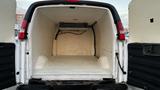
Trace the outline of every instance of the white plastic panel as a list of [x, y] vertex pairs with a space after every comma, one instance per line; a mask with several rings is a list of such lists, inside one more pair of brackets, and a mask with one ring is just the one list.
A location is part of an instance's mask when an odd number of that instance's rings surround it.
[[[56, 23], [63, 22], [86, 22], [90, 24], [94, 23], [97, 20], [102, 17], [105, 12], [106, 12], [106, 10], [97, 8], [87, 8], [87, 5], [86, 7], [84, 6], [85, 7], [79, 6], [68, 6], [70, 5], [66, 6], [68, 5], [62, 7], [62, 6], [59, 5], [58, 7], [53, 7], [49, 6], [43, 7], [38, 8], [40, 9], [40, 13], [41, 12], [52, 20]], [[71, 7], [76, 7], [74, 8], [69, 8]]]
[[1, 10], [0, 15], [0, 42], [14, 42], [14, 34], [15, 36], [14, 32], [14, 28], [16, 21], [16, 0], [0, 0], [0, 12]]
[[[45, 79], [53, 77], [51, 78], [54, 80], [59, 80], [57, 79], [64, 80], [84, 80], [95, 80], [105, 78], [112, 78], [112, 75], [109, 69], [110, 68], [105, 68], [100, 65], [97, 58], [92, 56], [56, 56], [48, 58], [44, 56], [40, 56], [36, 63], [36, 68], [35, 68], [33, 73], [33, 77]], [[108, 64], [107, 62], [106, 66], [110, 66]]]
[[[83, 31], [78, 31], [78, 33], [84, 33], [80, 35], [70, 34], [72, 33], [60, 34], [58, 36], [56, 41], [55, 39], [53, 43], [54, 45], [53, 51], [55, 53], [53, 54], [54, 56], [67, 55], [73, 55], [71, 56], [75, 55], [73, 56], [78, 55], [84, 55], [84, 56], [88, 55], [92, 56], [90, 55], [94, 55], [94, 47], [93, 42], [94, 44], [93, 37], [93, 33], [91, 29], [88, 29], [84, 31], [82, 30]], [[68, 32], [77, 33], [77, 30], [76, 32], [74, 31], [66, 31]]]
[[49, 19], [39, 12], [35, 12], [37, 13], [33, 13], [35, 14], [32, 21], [31, 23], [32, 27], [30, 29], [32, 30], [28, 30], [31, 32], [30, 38], [31, 42], [31, 50], [33, 63], [39, 58], [37, 57], [43, 55], [47, 56], [51, 56], [52, 54], [52, 47], [54, 35], [53, 33], [55, 29], [55, 26], [53, 22]]
[[104, 58], [99, 60], [99, 61], [104, 67], [105, 65], [105, 63], [109, 63], [110, 66], [109, 67], [112, 72], [113, 63], [114, 49], [115, 43], [114, 45], [115, 36], [114, 38], [113, 24], [113, 20], [111, 16], [111, 14], [108, 10], [108, 12], [104, 13], [103, 17], [100, 18], [95, 26], [96, 38], [96, 55], [100, 58]]

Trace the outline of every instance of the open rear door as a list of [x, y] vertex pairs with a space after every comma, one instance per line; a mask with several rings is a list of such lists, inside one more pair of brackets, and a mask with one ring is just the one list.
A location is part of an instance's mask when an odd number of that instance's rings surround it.
[[16, 20], [15, 21], [16, 17], [16, 0], [0, 0], [0, 90], [6, 88], [16, 85], [15, 68], [15, 51], [14, 34], [14, 27]]
[[147, 90], [160, 90], [160, 28], [159, 23], [160, 13], [156, 11], [160, 9], [159, 2], [160, 4], [160, 0], [150, 1], [152, 0], [132, 0], [129, 7], [129, 32], [130, 34], [128, 48], [128, 84], [137, 87]]
[[129, 69], [128, 78], [128, 84], [145, 89], [150, 90], [160, 90], [160, 58], [160, 44], [146, 43], [132, 43], [128, 45], [128, 71]]

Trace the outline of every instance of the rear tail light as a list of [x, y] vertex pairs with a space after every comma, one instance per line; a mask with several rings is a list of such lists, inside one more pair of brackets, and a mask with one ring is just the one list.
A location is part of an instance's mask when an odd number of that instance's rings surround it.
[[119, 20], [117, 24], [118, 34], [118, 40], [122, 40], [121, 41], [125, 40], [125, 31], [122, 24], [121, 19], [120, 22]]
[[24, 21], [23, 19], [21, 28], [23, 29], [27, 29], [28, 23], [25, 19]]
[[20, 39], [18, 40], [22, 40], [21, 41], [25, 39], [25, 33], [23, 32], [19, 32], [18, 38]]
[[21, 29], [18, 36], [19, 40], [24, 40], [26, 37], [26, 31], [28, 26], [28, 22], [25, 20], [23, 20], [22, 24]]
[[81, 0], [66, 0], [64, 1], [71, 2], [79, 2]]

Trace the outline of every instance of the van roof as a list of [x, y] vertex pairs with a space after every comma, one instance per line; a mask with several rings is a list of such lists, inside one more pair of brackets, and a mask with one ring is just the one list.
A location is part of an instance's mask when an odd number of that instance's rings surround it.
[[[24, 19], [22, 23], [22, 27], [25, 31], [25, 33], [21, 35], [24, 37], [25, 40], [27, 37], [27, 33], [28, 25], [30, 22], [32, 18], [34, 12], [36, 8], [41, 7], [39, 6], [52, 5], [56, 5], [60, 4], [69, 5], [87, 5], [92, 6], [103, 7], [109, 9], [111, 11], [114, 21], [115, 25], [116, 23], [117, 29], [118, 30], [122, 30], [123, 28], [123, 26], [121, 20], [117, 11], [113, 5], [106, 3], [93, 1], [89, 1], [73, 0], [52, 0], [48, 1], [41, 1], [33, 3], [29, 8], [26, 13]], [[119, 33], [121, 31], [118, 31], [118, 35]]]

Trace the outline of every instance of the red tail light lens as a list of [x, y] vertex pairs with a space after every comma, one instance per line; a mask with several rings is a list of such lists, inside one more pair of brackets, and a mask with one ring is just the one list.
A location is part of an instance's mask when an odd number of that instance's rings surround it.
[[27, 29], [28, 24], [26, 20], [23, 20], [22, 23], [21, 28], [25, 30], [26, 29]]
[[18, 40], [22, 40], [21, 41], [25, 39], [25, 33], [23, 32], [19, 32], [18, 38], [20, 39]]
[[121, 40], [125, 40], [125, 34], [119, 34], [118, 39]]
[[118, 21], [117, 25], [118, 35], [118, 39], [122, 41], [123, 40], [125, 40], [125, 31], [122, 24], [121, 20], [119, 21]]
[[28, 26], [28, 22], [25, 20], [23, 20], [21, 27], [21, 31], [20, 31], [18, 36], [19, 40], [24, 40], [26, 36], [26, 31]]

